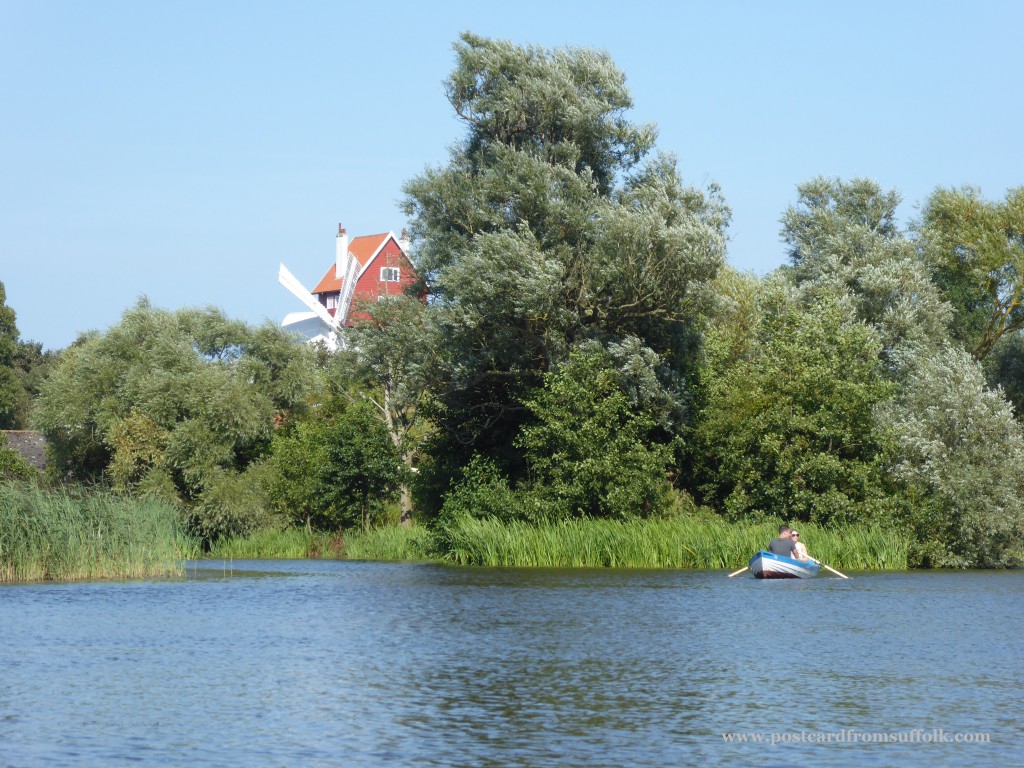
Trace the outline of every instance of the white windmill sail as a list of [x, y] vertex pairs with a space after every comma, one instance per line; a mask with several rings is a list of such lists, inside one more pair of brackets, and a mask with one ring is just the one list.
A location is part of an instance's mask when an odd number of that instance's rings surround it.
[[342, 320], [338, 316], [341, 312], [340, 307], [333, 318], [327, 310], [326, 310], [288, 269], [282, 263], [279, 267], [279, 282], [283, 286], [304, 304], [327, 328], [329, 338], [334, 336], [336, 344], [344, 347], [344, 339], [341, 329]]
[[356, 258], [346, 249], [344, 275], [339, 275], [342, 279], [342, 288], [335, 317], [339, 320], [339, 326], [346, 322], [353, 298], [354, 290], [360, 266]]

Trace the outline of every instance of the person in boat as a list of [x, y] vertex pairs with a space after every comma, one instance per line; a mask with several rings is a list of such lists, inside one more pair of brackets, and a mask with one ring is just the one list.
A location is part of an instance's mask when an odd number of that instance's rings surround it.
[[790, 533], [790, 537], [794, 544], [794, 552], [792, 557], [798, 560], [805, 561], [811, 560], [806, 547], [799, 539], [799, 534], [797, 530], [791, 528]]
[[796, 549], [795, 544], [791, 537], [791, 530], [789, 526], [781, 525], [779, 531], [779, 535], [770, 542], [768, 549], [770, 553], [792, 558]]

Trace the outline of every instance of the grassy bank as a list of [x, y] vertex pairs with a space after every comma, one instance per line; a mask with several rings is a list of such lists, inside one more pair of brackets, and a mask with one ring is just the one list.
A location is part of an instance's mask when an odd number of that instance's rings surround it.
[[[444, 559], [452, 563], [497, 566], [607, 567], [713, 569], [735, 569], [743, 566], [754, 552], [764, 548], [777, 532], [778, 523], [729, 523], [716, 518], [688, 518], [623, 522], [603, 520], [577, 520], [541, 525], [532, 525], [466, 518], [444, 528], [439, 549]], [[833, 531], [804, 523], [799, 531], [812, 556], [834, 567], [854, 570], [903, 569], [907, 567], [907, 541], [894, 533], [854, 526]]]
[[31, 485], [0, 484], [0, 582], [23, 581], [142, 578], [181, 573], [180, 561], [193, 553], [193, 543], [180, 531], [177, 510], [164, 503], [128, 499], [94, 491], [84, 494], [42, 490]]

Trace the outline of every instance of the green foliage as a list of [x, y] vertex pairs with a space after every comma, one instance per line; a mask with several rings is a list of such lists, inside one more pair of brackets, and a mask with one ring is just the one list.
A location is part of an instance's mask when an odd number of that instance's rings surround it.
[[537, 421], [525, 426], [516, 443], [523, 448], [529, 469], [530, 493], [550, 508], [553, 517], [602, 517], [625, 518], [655, 514], [669, 506], [669, 484], [665, 476], [672, 455], [668, 447], [650, 440], [656, 422], [621, 387], [622, 373], [612, 365], [611, 355], [595, 344], [574, 351], [559, 372], [545, 375], [545, 386], [525, 403]]
[[1012, 405], [1019, 421], [1024, 415], [1024, 332], [1016, 332], [1004, 335], [996, 345], [991, 354], [984, 359], [982, 363], [988, 385], [992, 389], [1001, 389], [1005, 397]]
[[342, 541], [342, 552], [345, 559], [354, 560], [375, 560], [420, 561], [428, 560], [433, 549], [434, 535], [429, 529], [418, 525], [411, 526], [383, 526], [370, 529], [346, 532]]
[[15, 374], [19, 379], [23, 390], [21, 400], [14, 413], [13, 426], [18, 429], [26, 429], [31, 424], [31, 413], [35, 398], [39, 393], [43, 383], [60, 358], [61, 352], [50, 350], [44, 352], [41, 343], [29, 341], [18, 341], [14, 362]]
[[557, 371], [578, 343], [595, 338], [607, 347], [634, 337], [642, 347], [656, 349], [666, 364], [658, 373], [663, 388], [679, 400], [694, 346], [696, 323], [711, 299], [707, 286], [723, 263], [728, 211], [714, 186], [706, 193], [681, 185], [674, 159], [652, 154], [655, 130], [631, 123], [623, 116], [632, 105], [623, 76], [604, 53], [577, 49], [547, 50], [465, 35], [456, 46], [457, 65], [447, 84], [448, 97], [468, 130], [444, 168], [431, 169], [406, 184], [405, 210], [410, 216], [419, 269], [426, 276], [437, 348], [432, 373], [432, 421], [442, 429], [432, 449], [434, 472], [455, 470], [477, 452], [493, 459], [515, 478], [526, 466], [513, 441], [530, 414], [521, 405], [543, 382], [543, 374]]
[[405, 476], [399, 491], [402, 522], [412, 523], [412, 493], [408, 483], [430, 434], [430, 426], [424, 415], [428, 410], [430, 372], [436, 347], [435, 329], [427, 320], [428, 306], [417, 296], [397, 296], [384, 301], [369, 302], [360, 309], [359, 317], [350, 335], [352, 346], [349, 352], [337, 356], [346, 373], [353, 374], [360, 385], [359, 393], [372, 403], [402, 461]]
[[932, 265], [936, 281], [957, 311], [952, 333], [979, 359], [986, 359], [1003, 335], [1024, 329], [1024, 186], [1009, 190], [1003, 203], [983, 200], [979, 190], [971, 187], [958, 189], [938, 188], [925, 204], [918, 228], [922, 246]]
[[883, 191], [876, 182], [868, 179], [855, 179], [846, 183], [837, 178], [818, 177], [798, 186], [798, 202], [787, 210], [782, 219], [784, 241], [789, 245], [791, 262], [799, 270], [815, 271], [815, 263], [831, 251], [837, 242], [841, 242], [851, 226], [856, 226], [883, 239], [897, 239], [899, 232], [895, 220], [895, 210], [901, 201], [896, 191]]
[[291, 429], [281, 431], [274, 437], [270, 462], [272, 469], [268, 491], [271, 505], [280, 514], [311, 529], [332, 529], [337, 527], [333, 511], [324, 504], [320, 492], [319, 468], [326, 464], [327, 458], [326, 448], [329, 441], [334, 439], [333, 424], [328, 421], [314, 418], [300, 421]]
[[272, 526], [280, 522], [269, 501], [267, 488], [270, 483], [270, 471], [264, 460], [251, 463], [239, 472], [217, 467], [204, 474], [201, 490], [187, 507], [186, 514], [191, 529], [207, 541], [221, 535], [246, 534], [264, 527]]
[[311, 352], [279, 329], [269, 325], [256, 329], [228, 319], [215, 309], [158, 310], [143, 301], [126, 312], [119, 324], [106, 333], [88, 335], [67, 350], [42, 387], [34, 418], [51, 445], [51, 468], [58, 475], [94, 482], [104, 480], [123, 492], [154, 495], [187, 505], [197, 530], [206, 536], [249, 529], [266, 521], [266, 504], [260, 500], [259, 470], [247, 478], [248, 468], [268, 453], [276, 422], [287, 422], [306, 408], [306, 399], [315, 382]]
[[279, 435], [275, 440], [268, 483], [273, 507], [281, 513], [291, 515], [294, 520], [310, 527], [333, 530], [346, 526], [359, 525], [368, 528], [372, 519], [382, 514], [386, 504], [394, 499], [405, 476], [400, 456], [371, 404], [364, 401], [358, 401], [335, 413], [299, 423], [292, 432]]
[[760, 347], [759, 331], [762, 318], [762, 281], [753, 274], [743, 273], [727, 268], [720, 272], [713, 284], [715, 302], [707, 320], [702, 353], [701, 377], [706, 380], [715, 378], [732, 366], [755, 355]]
[[247, 534], [233, 534], [220, 537], [211, 544], [210, 549], [204, 556], [208, 559], [301, 559], [339, 556], [341, 552], [341, 540], [337, 532], [314, 531], [304, 527], [268, 527], [258, 529]]
[[433, 547], [433, 533], [422, 526], [392, 526], [388, 525], [364, 530], [355, 529], [343, 531], [316, 531], [301, 527], [259, 529], [245, 536], [235, 535], [219, 538], [205, 556], [212, 559], [288, 559], [323, 558], [361, 560], [421, 561], [430, 559], [429, 553]]
[[106, 578], [142, 578], [180, 573], [180, 561], [196, 553], [194, 543], [183, 535], [177, 511], [172, 505], [150, 500], [141, 501], [99, 492], [46, 491], [31, 485], [0, 483], [0, 581], [68, 580]]
[[824, 302], [839, 302], [853, 321], [864, 322], [876, 330], [882, 342], [881, 352], [886, 358], [902, 346], [938, 346], [945, 340], [952, 311], [930, 280], [930, 274], [912, 243], [900, 234], [895, 225], [895, 209], [900, 199], [896, 192], [885, 192], [873, 181], [858, 179], [850, 182], [819, 178], [799, 186], [799, 202], [783, 215], [783, 237], [791, 247], [791, 275], [808, 307]]
[[916, 537], [914, 563], [950, 567], [1002, 567], [1020, 564], [1024, 548], [1024, 432], [1001, 393], [987, 388], [980, 365], [965, 351], [949, 347], [937, 354], [908, 355], [903, 361], [907, 383], [893, 401], [879, 409], [880, 423], [886, 426], [894, 445], [890, 458], [892, 472], [907, 484], [905, 494], [910, 503], [909, 523]]
[[445, 496], [441, 514], [441, 519], [452, 519], [460, 517], [489, 517], [501, 520], [515, 519], [524, 515], [523, 504], [509, 484], [508, 479], [504, 476], [493, 461], [485, 457], [476, 455], [463, 470], [460, 482]]
[[740, 356], [707, 385], [707, 402], [694, 438], [705, 501], [737, 518], [757, 513], [808, 521], [842, 524], [888, 516], [892, 503], [875, 459], [882, 446], [873, 417], [873, 407], [889, 398], [895, 386], [885, 378], [879, 362], [880, 342], [874, 331], [863, 323], [848, 322], [840, 305], [830, 304], [805, 309], [793, 290], [779, 283], [767, 285], [760, 302], [757, 352]]
[[385, 502], [395, 499], [400, 482], [404, 481], [403, 466], [397, 451], [385, 429], [374, 413], [372, 404], [355, 403], [337, 420], [333, 439], [326, 445], [326, 464], [319, 469], [323, 502], [330, 508], [336, 510], [344, 524], [360, 523], [364, 529], [369, 529], [372, 512], [381, 510]]
[[24, 389], [16, 373], [15, 365], [17, 356], [19, 336], [16, 324], [16, 316], [14, 310], [6, 305], [6, 290], [0, 281], [0, 428], [8, 429], [17, 426], [18, 410], [24, 395]]

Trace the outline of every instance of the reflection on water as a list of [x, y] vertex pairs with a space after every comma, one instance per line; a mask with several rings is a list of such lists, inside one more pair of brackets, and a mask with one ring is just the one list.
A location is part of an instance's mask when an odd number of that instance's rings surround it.
[[[240, 561], [190, 564], [184, 580], [0, 587], [0, 766], [164, 766], [383, 765], [566, 766], [768, 765], [810, 761], [831, 765], [995, 765], [1016, 763], [1024, 738], [1015, 702], [1024, 682], [1024, 572], [861, 574], [852, 580], [764, 581], [706, 572], [447, 568], [442, 566], [319, 561]], [[991, 743], [852, 743], [850, 734], [911, 733], [987, 733]], [[729, 743], [725, 733], [752, 738], [803, 739], [803, 743]]]

